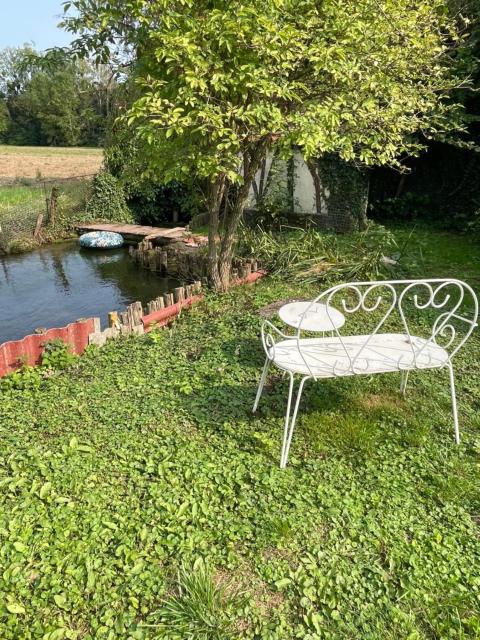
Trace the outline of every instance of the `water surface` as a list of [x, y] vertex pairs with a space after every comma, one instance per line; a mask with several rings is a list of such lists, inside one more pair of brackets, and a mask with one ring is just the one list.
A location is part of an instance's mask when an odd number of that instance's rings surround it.
[[129, 304], [135, 301], [147, 302], [178, 285], [176, 280], [159, 276], [138, 268], [129, 257], [127, 249], [101, 251], [81, 249], [76, 241], [42, 247], [35, 251], [20, 255], [0, 256], [0, 343], [21, 338], [40, 327], [60, 327], [80, 318], [99, 316], [105, 326], [108, 312], [114, 310], [122, 311]]

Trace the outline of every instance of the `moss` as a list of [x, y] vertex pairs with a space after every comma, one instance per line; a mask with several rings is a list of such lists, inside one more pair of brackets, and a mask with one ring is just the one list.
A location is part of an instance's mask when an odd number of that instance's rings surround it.
[[39, 243], [31, 236], [20, 236], [8, 244], [7, 252], [13, 254], [24, 253], [32, 250], [38, 247]]

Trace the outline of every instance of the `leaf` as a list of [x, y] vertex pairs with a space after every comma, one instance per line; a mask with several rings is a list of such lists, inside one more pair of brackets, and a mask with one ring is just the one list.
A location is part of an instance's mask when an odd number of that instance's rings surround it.
[[276, 585], [277, 589], [281, 590], [290, 584], [291, 584], [291, 580], [288, 578], [284, 578], [275, 582], [275, 587]]
[[6, 605], [7, 610], [11, 613], [21, 615], [25, 614], [26, 612], [25, 608], [21, 605], [17, 603], [10, 603]]
[[177, 517], [179, 517], [185, 513], [189, 506], [189, 502], [187, 501], [186, 501], [182, 503], [177, 512]]
[[61, 627], [60, 627], [51, 632], [48, 633], [43, 636], [42, 640], [63, 640], [63, 638], [65, 638], [66, 633], [66, 629]]
[[58, 594], [54, 595], [54, 600], [58, 607], [61, 608], [65, 608], [66, 602], [67, 602], [66, 598], [64, 594]]
[[51, 482], [45, 482], [40, 489], [39, 494], [39, 495], [42, 500], [48, 496], [50, 494], [52, 486]]
[[28, 552], [28, 548], [26, 545], [19, 541], [15, 541], [13, 545], [15, 549], [19, 552], [23, 554], [25, 554]]
[[81, 452], [92, 452], [93, 450], [92, 446], [80, 444], [79, 446], [78, 444], [77, 450]]

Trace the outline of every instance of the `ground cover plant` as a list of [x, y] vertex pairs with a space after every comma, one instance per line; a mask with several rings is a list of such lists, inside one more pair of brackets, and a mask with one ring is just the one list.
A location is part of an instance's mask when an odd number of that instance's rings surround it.
[[[480, 544], [479, 530], [480, 496], [479, 376], [480, 336], [475, 333], [456, 363], [463, 444], [455, 447], [446, 373], [435, 371], [413, 374], [406, 399], [399, 397], [397, 375], [331, 380], [307, 387], [286, 471], [278, 468], [287, 381], [273, 374], [257, 415], [250, 411], [264, 355], [259, 342], [260, 309], [278, 300], [312, 295], [320, 285], [271, 277], [252, 287], [241, 287], [220, 296], [211, 295], [169, 329], [113, 342], [100, 350], [91, 350], [69, 368], [25, 389], [3, 389], [0, 405], [0, 637], [4, 639], [127, 639], [242, 638], [272, 639], [369, 638], [479, 638]], [[479, 289], [480, 257], [475, 239], [433, 231], [394, 231], [397, 245], [403, 247], [402, 268], [408, 275], [462, 277]]]

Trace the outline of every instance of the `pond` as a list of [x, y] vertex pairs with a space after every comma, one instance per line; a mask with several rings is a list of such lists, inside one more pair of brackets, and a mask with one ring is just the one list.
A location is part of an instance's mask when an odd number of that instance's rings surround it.
[[6, 341], [19, 339], [32, 332], [39, 327], [61, 327], [80, 318], [101, 317], [102, 326], [106, 325], [108, 311], [123, 310], [129, 304], [135, 301], [147, 302], [179, 285], [175, 279], [163, 278], [144, 270], [140, 270], [129, 257], [127, 248], [105, 251], [81, 249], [76, 241], [46, 246], [28, 254], [0, 256], [0, 344]]

